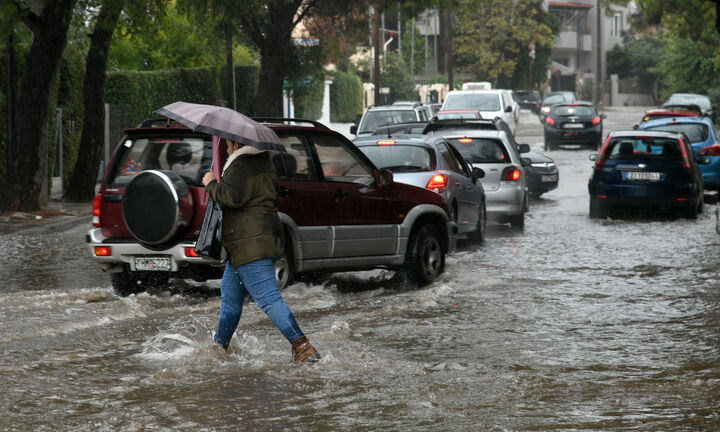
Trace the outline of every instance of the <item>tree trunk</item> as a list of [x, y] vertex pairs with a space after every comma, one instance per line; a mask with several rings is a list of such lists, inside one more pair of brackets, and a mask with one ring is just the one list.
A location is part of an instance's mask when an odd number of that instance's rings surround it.
[[236, 95], [234, 72], [234, 65], [232, 47], [232, 31], [228, 22], [225, 29], [225, 42], [226, 60], [225, 87], [228, 92], [226, 99], [228, 102], [228, 106], [234, 110], [237, 110]]
[[24, 66], [15, 119], [15, 144], [11, 151], [14, 156], [8, 174], [9, 186], [2, 208], [29, 211], [37, 210], [47, 201], [48, 177], [48, 139], [47, 134], [51, 89], [57, 76], [59, 65], [67, 40], [67, 34], [76, 0], [56, 0], [45, 2], [40, 17], [24, 9], [22, 19], [33, 31], [33, 41]]
[[[16, 100], [16, 90], [15, 85], [17, 77], [16, 74], [14, 29], [11, 29], [6, 38], [6, 56], [5, 54], [6, 82], [5, 84], [6, 88], [6, 108], [7, 112], [6, 125], [6, 173], [9, 173], [14, 156], [12, 153], [15, 147], [14, 143], [15, 139], [14, 129]], [[3, 206], [0, 201], [0, 208]]]
[[264, 39], [260, 45], [261, 65], [259, 80], [259, 87], [256, 98], [256, 115], [260, 117], [283, 117], [283, 81], [289, 74], [289, 60], [292, 48], [291, 34], [293, 29], [293, 21], [297, 8], [290, 7], [284, 2], [271, 2], [268, 12], [272, 25], [268, 27]]
[[375, 10], [372, 17], [373, 45], [373, 63], [374, 97], [374, 105], [381, 105], [380, 98], [381, 83], [380, 68], [380, 32], [378, 22], [378, 12]]
[[440, 15], [441, 17], [441, 33], [443, 61], [443, 72], [447, 74], [448, 78], [449, 89], [453, 90], [454, 86], [453, 77], [452, 48], [452, 23], [451, 14], [448, 9], [441, 9]]
[[124, 0], [106, 0], [103, 4], [95, 25], [94, 31], [90, 36], [91, 42], [86, 61], [86, 70], [83, 89], [84, 113], [82, 134], [76, 164], [68, 184], [64, 199], [72, 201], [85, 201], [93, 199], [95, 192], [96, 177], [101, 158], [104, 141], [104, 95], [108, 54], [112, 36], [123, 6]]

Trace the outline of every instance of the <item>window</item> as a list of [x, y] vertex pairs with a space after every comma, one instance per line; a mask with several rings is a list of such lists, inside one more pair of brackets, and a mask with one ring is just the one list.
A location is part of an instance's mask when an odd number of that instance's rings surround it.
[[319, 160], [321, 164], [322, 171], [324, 178], [328, 181], [358, 183], [366, 185], [370, 185], [374, 183], [374, 177], [371, 170], [366, 167], [360, 158], [344, 147], [342, 143], [335, 137], [323, 135], [313, 135], [313, 142]]
[[625, 138], [612, 141], [609, 146], [607, 159], [614, 160], [654, 160], [677, 161], [681, 160], [681, 152], [679, 146], [683, 144], [676, 139], [668, 138], [656, 138], [644, 137], [642, 138]]
[[457, 138], [449, 141], [459, 152], [465, 159], [472, 163], [509, 163], [510, 159], [505, 147], [501, 141], [495, 139], [483, 138]]
[[455, 172], [465, 175], [465, 174], [459, 162], [455, 159], [445, 143], [438, 143], [438, 150], [440, 154], [447, 164], [450, 169]]
[[431, 149], [423, 146], [397, 144], [393, 145], [372, 145], [360, 147], [360, 150], [379, 168], [385, 168], [395, 172], [421, 172], [432, 171], [436, 169], [435, 158], [434, 154]]
[[623, 29], [622, 28], [622, 13], [618, 12], [613, 15], [611, 25], [611, 35], [614, 36], [620, 36]]
[[706, 125], [698, 123], [676, 123], [674, 124], [670, 124], [648, 128], [645, 130], [651, 130], [671, 132], [682, 132], [686, 133], [691, 143], [702, 142], [707, 140], [708, 136], [708, 129]]
[[301, 181], [306, 180], [316, 180], [315, 170], [312, 157], [308, 150], [308, 146], [305, 135], [285, 135], [281, 130], [276, 131], [287, 151], [288, 152], [272, 156], [275, 163], [279, 180]]

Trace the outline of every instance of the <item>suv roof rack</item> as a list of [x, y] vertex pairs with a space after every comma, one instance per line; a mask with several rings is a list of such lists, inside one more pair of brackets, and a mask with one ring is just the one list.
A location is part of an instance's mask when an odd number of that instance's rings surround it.
[[310, 124], [315, 127], [323, 129], [331, 129], [318, 121], [306, 119], [298, 118], [269, 117], [252, 117], [252, 119], [258, 122], [265, 123], [275, 123], [291, 125], [294, 124], [303, 123]]
[[153, 118], [151, 119], [146, 119], [142, 121], [138, 124], [137, 128], [165, 127], [174, 126], [182, 126], [187, 127], [176, 121], [169, 118]]

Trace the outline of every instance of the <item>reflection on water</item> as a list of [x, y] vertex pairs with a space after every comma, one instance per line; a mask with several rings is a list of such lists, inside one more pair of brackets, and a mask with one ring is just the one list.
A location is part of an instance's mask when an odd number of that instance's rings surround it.
[[[367, 272], [296, 284], [282, 293], [323, 358], [317, 365], [290, 365], [290, 346], [257, 307], [248, 305], [228, 354], [214, 350], [211, 343], [219, 306], [219, 282], [172, 281], [171, 290], [121, 298], [114, 295], [107, 279], [85, 255], [81, 228], [36, 239], [17, 234], [0, 237], [8, 256], [0, 275], [8, 284], [0, 290], [0, 378], [7, 395], [0, 400], [1, 430], [416, 430], [720, 430], [720, 286], [716, 271], [720, 256], [720, 237], [714, 231], [713, 205], [695, 221], [630, 217], [597, 221], [587, 218], [586, 154], [555, 152], [561, 171], [561, 188], [533, 201], [523, 233], [490, 223], [485, 244], [465, 247], [447, 258], [447, 271], [436, 283], [419, 290], [405, 290], [391, 272]], [[42, 261], [43, 276], [33, 270]]]

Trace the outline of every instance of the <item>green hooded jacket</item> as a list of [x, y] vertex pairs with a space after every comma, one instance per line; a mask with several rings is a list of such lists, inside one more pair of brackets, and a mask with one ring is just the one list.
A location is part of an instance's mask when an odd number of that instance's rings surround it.
[[222, 228], [222, 243], [228, 253], [232, 266], [237, 267], [259, 259], [281, 257], [284, 252], [284, 237], [278, 214], [278, 186], [276, 170], [269, 153], [249, 146], [244, 146], [234, 152], [228, 159], [223, 170], [223, 176], [221, 182], [213, 181], [208, 184], [206, 189], [212, 199], [220, 203], [223, 209]]

